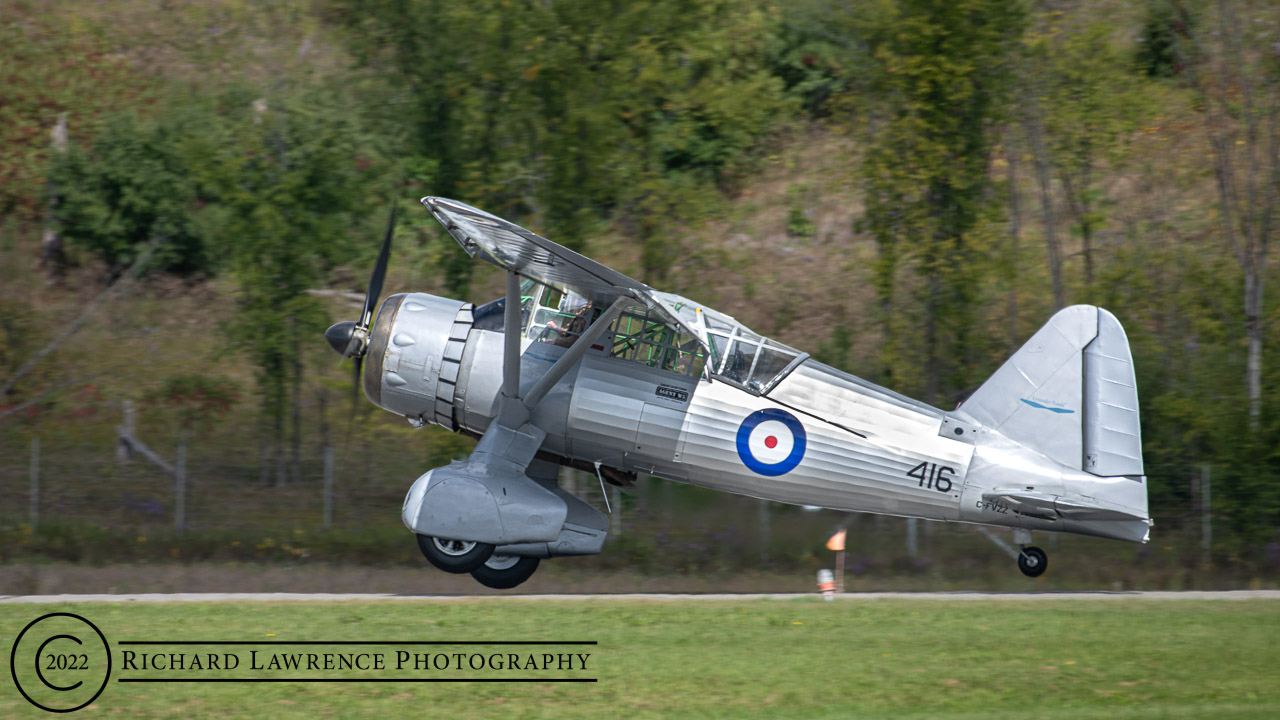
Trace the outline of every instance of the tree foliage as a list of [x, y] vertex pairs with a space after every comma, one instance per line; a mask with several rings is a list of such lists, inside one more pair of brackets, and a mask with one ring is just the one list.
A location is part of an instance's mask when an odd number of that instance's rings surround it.
[[0, 13], [0, 88], [4, 88], [0, 106], [0, 213], [27, 218], [39, 217], [43, 211], [43, 189], [51, 156], [50, 134], [59, 113], [67, 112], [72, 139], [90, 137], [97, 134], [104, 117], [125, 107], [143, 107], [155, 101], [157, 83], [137, 73], [102, 38], [80, 24], [67, 25], [42, 14], [27, 19], [18, 14]]
[[[716, 188], [732, 184], [739, 165], [789, 107], [780, 82], [767, 68], [767, 55], [779, 15], [747, 0], [616, 2], [509, 3], [492, 0], [464, 4], [383, 0], [346, 7], [355, 42], [368, 63], [385, 69], [402, 88], [412, 108], [414, 151], [439, 167], [430, 192], [462, 196], [488, 209], [533, 223], [559, 242], [581, 249], [591, 229], [603, 221], [619, 221], [642, 242], [644, 277], [659, 280], [676, 257], [679, 224], [700, 219], [713, 204]], [[448, 268], [454, 289], [466, 283], [466, 265]]]
[[[329, 318], [305, 289], [362, 275], [333, 270], [373, 251], [370, 239], [385, 219], [386, 176], [406, 178], [397, 193], [450, 195], [519, 221], [578, 250], [605, 232], [628, 243], [646, 281], [703, 282], [679, 263], [690, 256], [687, 236], [713, 237], [726, 207], [754, 221], [752, 240], [770, 237], [769, 222], [815, 258], [847, 262], [847, 284], [823, 289], [842, 309], [810, 348], [831, 362], [870, 371], [875, 380], [948, 408], [986, 377], [1054, 308], [1072, 302], [1101, 303], [1126, 324], [1138, 367], [1146, 459], [1156, 508], [1189, 507], [1202, 462], [1215, 466], [1215, 512], [1233, 521], [1234, 542], [1271, 542], [1279, 519], [1280, 373], [1263, 359], [1275, 344], [1280, 305], [1261, 291], [1276, 269], [1266, 249], [1275, 236], [1280, 180], [1275, 174], [1280, 22], [1274, 0], [1210, 3], [1151, 0], [1136, 10], [1114, 4], [912, 0], [800, 0], [775, 7], [760, 0], [519, 1], [373, 0], [281, 0], [262, 4], [214, 4], [190, 57], [243, 71], [160, 85], [127, 53], [108, 52], [124, 35], [76, 22], [60, 35], [49, 21], [0, 23], [0, 76], [8, 90], [0, 115], [0, 212], [30, 220], [40, 215], [50, 185], [63, 197], [54, 214], [69, 241], [118, 271], [151, 239], [164, 239], [159, 266], [176, 273], [221, 273], [236, 286], [237, 314], [226, 337], [257, 369], [266, 435], [279, 451], [311, 349], [328, 358], [316, 339]], [[829, 178], [756, 176], [773, 159], [775, 133], [805, 139], [829, 132], [858, 140], [838, 146], [855, 188], [822, 188], [823, 197], [841, 197], [858, 220], [851, 243], [842, 247], [797, 190], [781, 212], [766, 187], [818, 188]], [[730, 243], [710, 242], [703, 266], [763, 306], [757, 260], [725, 261]], [[474, 264], [442, 234], [420, 273], [462, 295]], [[60, 112], [70, 112], [71, 152], [54, 162], [46, 132]], [[32, 319], [14, 314], [0, 364], [14, 366]], [[769, 329], [788, 327], [799, 303], [781, 292]], [[1035, 192], [1041, 212], [1005, 212], [1004, 197]], [[322, 66], [309, 53], [327, 40], [347, 43]], [[868, 312], [851, 309], [863, 284], [875, 300]], [[1017, 303], [993, 303], [1002, 290]]]
[[1154, 0], [1148, 4], [1135, 57], [1136, 62], [1151, 77], [1167, 78], [1176, 76], [1185, 70], [1188, 57], [1188, 46], [1196, 27], [1196, 17], [1182, 0]]
[[1122, 51], [1113, 40], [1114, 29], [1102, 22], [1083, 23], [1076, 18], [1069, 22], [1058, 16], [1049, 16], [1039, 32], [1029, 32], [1026, 39], [1027, 59], [1035, 70], [1032, 89], [1041, 102], [1048, 158], [1062, 186], [1062, 193], [1074, 233], [1082, 240], [1080, 252], [1086, 289], [1091, 289], [1095, 273], [1095, 236], [1106, 228], [1106, 215], [1110, 202], [1104, 169], [1119, 167], [1141, 122], [1150, 115], [1151, 102]]
[[371, 173], [372, 161], [361, 153], [361, 132], [349, 116], [329, 110], [327, 104], [305, 96], [272, 104], [260, 100], [240, 105], [240, 111], [228, 117], [227, 139], [216, 165], [215, 181], [220, 197], [218, 244], [239, 287], [238, 311], [227, 328], [229, 340], [249, 356], [255, 365], [266, 441], [273, 446], [279, 477], [283, 477], [283, 449], [286, 415], [300, 400], [305, 348], [313, 347], [330, 319], [318, 300], [304, 291], [322, 285], [334, 266], [351, 255], [353, 212], [367, 200], [380, 178]]
[[155, 242], [158, 246], [148, 265], [184, 276], [215, 269], [200, 211], [209, 198], [183, 148], [203, 131], [194, 117], [172, 114], [155, 121], [142, 120], [128, 111], [109, 118], [103, 131], [87, 145], [76, 144], [55, 158], [50, 174], [60, 193], [57, 214], [63, 236], [74, 246], [80, 247], [105, 261], [113, 278], [130, 266], [147, 244]]
[[[912, 0], [881, 5], [862, 25], [875, 69], [867, 88], [883, 99], [875, 109], [868, 149], [860, 171], [866, 187], [867, 209], [861, 224], [873, 237], [879, 249], [874, 275], [885, 323], [884, 366], [891, 376], [894, 368], [917, 366], [923, 371], [907, 388], [933, 401], [953, 401], [977, 379], [966, 374], [973, 344], [979, 340], [973, 326], [987, 250], [979, 228], [992, 207], [988, 169], [997, 120], [1003, 112], [1010, 58], [1026, 19], [1021, 3], [981, 0], [943, 2]], [[922, 281], [917, 287], [919, 304], [898, 304], [896, 282], [901, 267], [909, 262]], [[918, 306], [917, 331], [905, 332], [898, 324]]]

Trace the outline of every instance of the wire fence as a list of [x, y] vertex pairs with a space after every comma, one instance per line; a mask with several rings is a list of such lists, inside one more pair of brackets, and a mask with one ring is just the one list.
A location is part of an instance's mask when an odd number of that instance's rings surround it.
[[[420, 443], [389, 442], [380, 436], [334, 448], [327, 462], [322, 447], [310, 442], [300, 458], [300, 479], [280, 483], [274, 473], [262, 474], [262, 451], [249, 428], [229, 428], [192, 437], [181, 444], [173, 437], [150, 448], [177, 471], [180, 445], [185, 455], [181, 473], [170, 472], [135, 452], [131, 458], [121, 454], [118, 435], [103, 431], [92, 435], [40, 437], [12, 431], [0, 438], [0, 525], [13, 536], [38, 536], [53, 529], [78, 536], [81, 550], [57, 558], [91, 558], [98, 563], [151, 557], [135, 546], [145, 538], [165, 537], [177, 559], [180, 552], [209, 558], [272, 559], [284, 554], [311, 552], [339, 561], [378, 562], [387, 557], [386, 547], [398, 548], [389, 562], [418, 560], [399, 517], [403, 498], [413, 480], [431, 467]], [[849, 571], [925, 573], [942, 564], [977, 574], [1008, 561], [974, 526], [804, 509], [649, 478], [626, 490], [604, 485], [592, 474], [563, 469], [562, 482], [566, 489], [601, 510], [610, 509], [613, 525], [607, 550], [617, 562], [656, 571], [691, 567], [802, 566], [823, 562], [823, 543], [837, 527], [849, 527]], [[1140, 567], [1148, 586], [1201, 585], [1185, 578], [1230, 572], [1233, 563], [1260, 577], [1280, 575], [1280, 543], [1246, 548], [1229, 546], [1212, 513], [1212, 467], [1198, 466], [1149, 468], [1176, 479], [1180, 488], [1151, 509], [1156, 520], [1152, 543], [1142, 546], [1051, 534], [1036, 538], [1052, 555], [1074, 559], [1076, 572], [1088, 577], [1100, 560]], [[198, 545], [217, 542], [249, 552], [229, 556]]]
[[[221, 442], [210, 448], [193, 439], [186, 444], [181, 476], [166, 471], [143, 458], [117, 460], [115, 444], [77, 442], [65, 443], [29, 438], [25, 448], [6, 446], [0, 470], [0, 489], [8, 498], [25, 498], [26, 502], [5, 502], [0, 520], [6, 523], [22, 522], [37, 527], [42, 520], [81, 521], [104, 526], [171, 527], [178, 532], [245, 527], [352, 528], [397, 524], [400, 504], [416, 473], [393, 472], [408, 463], [388, 457], [386, 453], [371, 454], [357, 463], [335, 452], [327, 473], [323, 452], [305, 455], [300, 462], [301, 480], [278, 483], [273, 472], [264, 482], [257, 447], [247, 452], [227, 452]], [[176, 466], [181, 445], [161, 454]], [[328, 473], [335, 479], [330, 485], [323, 481]], [[332, 508], [326, 524], [325, 506]]]

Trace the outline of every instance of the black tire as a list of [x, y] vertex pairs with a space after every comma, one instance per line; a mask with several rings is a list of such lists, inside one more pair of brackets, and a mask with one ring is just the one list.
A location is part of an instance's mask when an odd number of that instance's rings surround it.
[[539, 566], [540, 560], [534, 557], [525, 557], [509, 555], [494, 554], [482, 565], [470, 573], [479, 582], [488, 587], [496, 589], [511, 589], [521, 584], [530, 578]]
[[495, 546], [487, 543], [468, 541], [453, 540], [416, 534], [418, 545], [422, 553], [434, 566], [443, 571], [458, 574], [470, 573], [483, 565], [492, 554]]
[[1033, 578], [1041, 576], [1047, 570], [1047, 556], [1045, 552], [1037, 547], [1026, 547], [1021, 550], [1018, 559], [1018, 565], [1020, 570], [1025, 576]]

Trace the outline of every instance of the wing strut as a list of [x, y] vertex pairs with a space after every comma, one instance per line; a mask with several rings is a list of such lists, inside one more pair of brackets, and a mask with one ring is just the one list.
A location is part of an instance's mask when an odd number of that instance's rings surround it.
[[521, 347], [521, 313], [520, 278], [516, 272], [508, 271], [507, 275], [504, 314], [504, 348], [502, 396], [514, 400], [519, 398], [520, 363]]
[[592, 325], [588, 327], [521, 399], [520, 392], [521, 358], [521, 316], [520, 277], [515, 271], [508, 271], [504, 312], [504, 338], [502, 400], [497, 419], [500, 424], [512, 429], [518, 428], [528, 422], [531, 412], [552, 388], [585, 353], [604, 332], [630, 300], [620, 295]]
[[622, 310], [630, 301], [624, 297], [618, 297], [609, 307], [591, 326], [586, 329], [568, 349], [535, 384], [526, 395], [523, 401], [524, 406], [531, 411], [549, 391], [585, 353], [596, 340], [600, 337]]

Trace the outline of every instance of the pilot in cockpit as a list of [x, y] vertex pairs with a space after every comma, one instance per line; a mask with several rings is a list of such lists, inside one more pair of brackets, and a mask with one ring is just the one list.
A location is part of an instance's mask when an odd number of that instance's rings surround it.
[[[546, 327], [546, 337], [552, 337], [552, 344], [563, 347], [570, 347], [586, 328], [592, 311], [592, 305], [589, 301], [575, 296], [581, 303], [567, 320], [563, 318], [559, 319], [563, 326], [554, 319], [548, 321]], [[569, 298], [566, 298], [566, 302], [562, 304], [562, 312], [571, 309], [565, 306], [570, 304]]]

